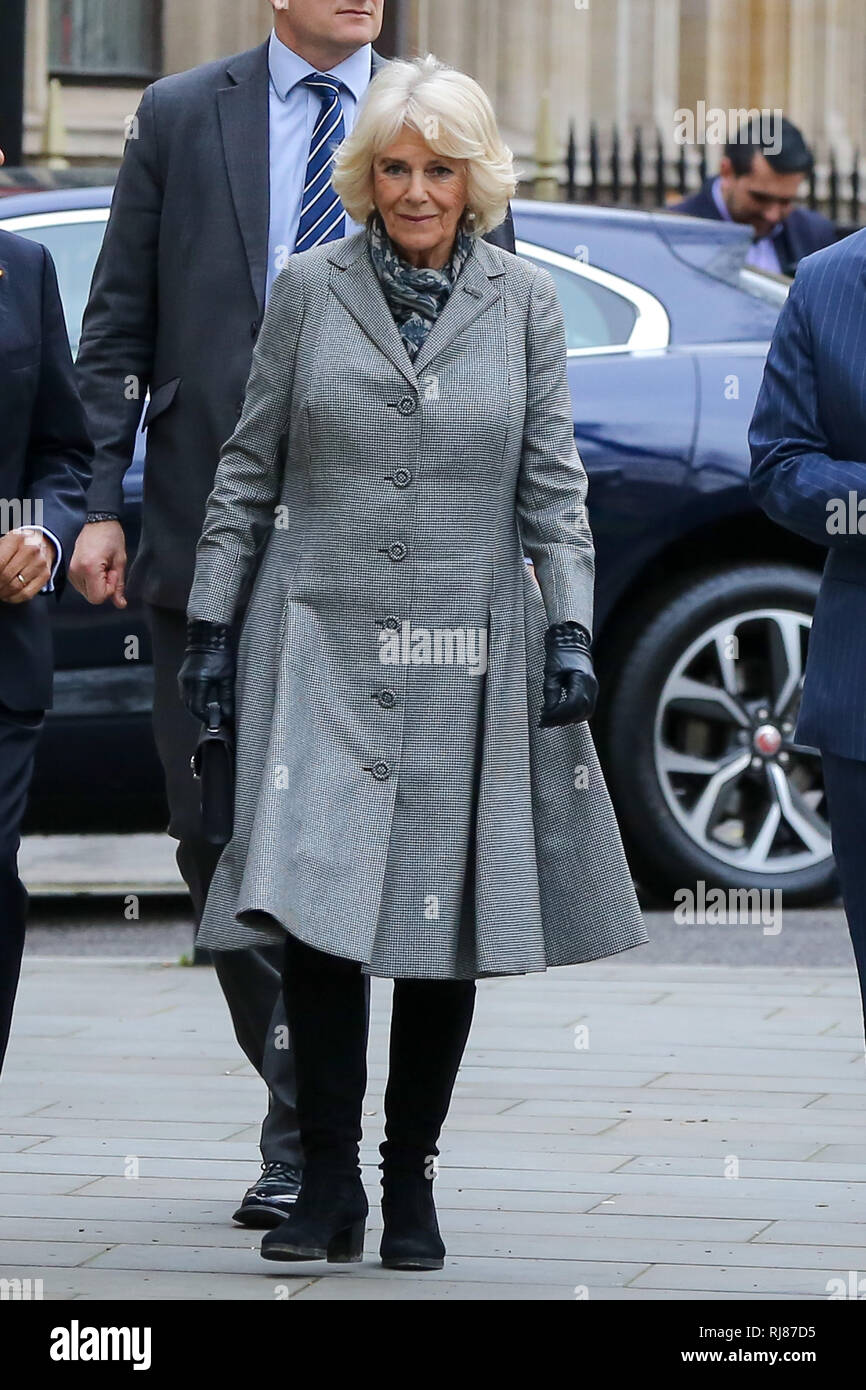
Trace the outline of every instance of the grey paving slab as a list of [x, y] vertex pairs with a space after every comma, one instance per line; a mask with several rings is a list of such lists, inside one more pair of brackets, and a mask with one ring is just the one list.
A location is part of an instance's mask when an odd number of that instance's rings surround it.
[[304, 1289], [312, 1281], [309, 1274], [284, 1275], [279, 1285], [256, 1274], [231, 1274], [205, 1273], [197, 1276], [186, 1272], [77, 1268], [73, 1272], [58, 1267], [22, 1266], [15, 1274], [22, 1278], [43, 1278], [43, 1300], [102, 1300], [130, 1302], [153, 1300], [254, 1301], [288, 1299]]
[[[777, 1141], [787, 1142], [792, 1133], [800, 1137], [806, 1146], [827, 1147], [850, 1140], [852, 1134], [851, 1125], [834, 1125], [829, 1121], [823, 1123], [819, 1117], [812, 1121], [804, 1115], [788, 1122], [776, 1122], [757, 1118], [742, 1120], [711, 1120], [697, 1114], [693, 1119], [674, 1118], [652, 1119], [646, 1117], [622, 1120], [603, 1131], [605, 1138], [626, 1142], [627, 1146], [634, 1147], [628, 1142], [635, 1139], [666, 1138], [672, 1131], [681, 1134], [699, 1133], [703, 1141], [717, 1141], [724, 1145], [734, 1138], [739, 1142], [745, 1139], [761, 1140], [768, 1151], [774, 1151]], [[495, 1118], [496, 1129], [505, 1128], [504, 1121], [518, 1118], [510, 1116]], [[484, 1123], [495, 1123], [493, 1117]]]
[[[0, 1095], [0, 1268], [22, 1277], [43, 1277], [46, 1298], [316, 1300], [659, 1300], [793, 1299], [826, 1297], [827, 1279], [866, 1264], [866, 1167], [861, 1137], [866, 1124], [866, 1076], [856, 994], [849, 972], [601, 963], [519, 980], [482, 982], [475, 1026], [443, 1141], [437, 1198], [450, 1256], [441, 1274], [394, 1277], [378, 1265], [378, 1163], [390, 988], [376, 980], [362, 1161], [372, 1208], [364, 1265], [349, 1268], [270, 1265], [258, 1253], [259, 1236], [233, 1226], [229, 1216], [258, 1169], [257, 1141], [265, 1088], [235, 1047], [227, 1012], [212, 974], [152, 960], [27, 958], [16, 1033]], [[574, 1048], [576, 1023], [589, 1026], [589, 1049]], [[731, 1154], [741, 1163], [738, 1180], [723, 1177]], [[138, 1161], [138, 1177], [123, 1176], [130, 1155]]]
[[76, 1193], [74, 1202], [70, 1202], [68, 1194], [42, 1193], [29, 1194], [24, 1204], [16, 1194], [0, 1193], [0, 1218], [19, 1217], [25, 1212], [34, 1218], [74, 1215], [79, 1224], [90, 1219], [108, 1218], [132, 1222], [158, 1220], [180, 1223], [215, 1221], [222, 1223], [229, 1232], [235, 1229], [230, 1218], [237, 1204], [231, 1196], [226, 1199], [188, 1199], [154, 1198], [139, 1196], [109, 1197], [94, 1197]]
[[[31, 1134], [0, 1134], [0, 1155], [7, 1155], [25, 1150], [41, 1142]], [[0, 1159], [0, 1165], [4, 1161]]]
[[247, 1248], [250, 1244], [250, 1233], [226, 1221], [225, 1208], [209, 1219], [199, 1221], [131, 1219], [118, 1212], [106, 1219], [78, 1216], [62, 1216], [2, 1215], [3, 1241], [34, 1244], [40, 1242], [75, 1244], [83, 1240], [97, 1243], [99, 1254], [108, 1247], [129, 1241], [133, 1233], [136, 1243], [180, 1243], [194, 1245], [218, 1245], [234, 1248]]
[[[574, 1258], [538, 1259], [532, 1256], [509, 1255], [504, 1249], [500, 1257], [483, 1253], [468, 1255], [455, 1254], [448, 1262], [447, 1277], [455, 1282], [486, 1283], [493, 1277], [494, 1282], [551, 1285], [565, 1291], [583, 1283], [592, 1283], [598, 1287], [625, 1285], [645, 1268], [645, 1264], [602, 1260], [591, 1261]], [[206, 1273], [250, 1273], [259, 1270], [262, 1278], [275, 1282], [286, 1276], [298, 1277], [299, 1266], [288, 1261], [276, 1274], [272, 1262], [262, 1261], [256, 1245], [248, 1250], [236, 1251], [210, 1246], [139, 1246], [129, 1244], [116, 1246], [90, 1262], [90, 1269], [138, 1269], [177, 1271], [183, 1270], [195, 1275]], [[383, 1270], [376, 1260], [377, 1239], [369, 1236], [364, 1249], [368, 1257], [360, 1268], [352, 1271], [357, 1278], [378, 1279]]]
[[[856, 1115], [859, 1123], [866, 1131], [866, 1085], [862, 1093], [854, 1092], [846, 1095], [845, 1104], [848, 1113]], [[819, 1111], [827, 1109], [834, 1110], [838, 1105], [838, 1100], [836, 1096], [831, 1094], [821, 1094], [810, 1104], [810, 1108]], [[863, 1151], [866, 1153], [866, 1146]]]
[[[135, 1136], [136, 1152], [142, 1158], [173, 1157], [197, 1161], [232, 1160], [247, 1164], [260, 1162], [260, 1156], [254, 1141], [236, 1142], [222, 1138], [218, 1144], [214, 1141], [184, 1139], [179, 1137], [159, 1139]], [[85, 1134], [49, 1138], [26, 1136], [26, 1146], [36, 1155], [48, 1154], [63, 1155], [126, 1155], [129, 1151], [130, 1136], [118, 1136], [92, 1138]], [[0, 1153], [4, 1150], [0, 1136]]]
[[640, 1273], [633, 1282], [636, 1287], [663, 1287], [671, 1291], [682, 1289], [695, 1289], [712, 1296], [718, 1291], [737, 1293], [746, 1300], [756, 1291], [793, 1294], [805, 1299], [828, 1299], [828, 1279], [846, 1276], [847, 1271], [803, 1267], [794, 1269], [778, 1267], [770, 1271], [733, 1267], [670, 1265], [660, 1263]]
[[647, 1098], [643, 1096], [626, 1104], [602, 1099], [538, 1099], [516, 1100], [505, 1110], [498, 1112], [519, 1119], [526, 1117], [547, 1119], [591, 1116], [608, 1119], [611, 1123], [629, 1119], [644, 1119], [686, 1123], [727, 1122], [754, 1124], [760, 1119], [769, 1124], [820, 1126], [838, 1123], [863, 1128], [863, 1117], [836, 1109], [830, 1112], [815, 1111], [808, 1105], [793, 1105], [765, 1104], [758, 1106], [686, 1099], [673, 1103], [665, 1096], [651, 1095]]
[[[100, 1136], [111, 1137], [169, 1138], [173, 1137], [191, 1139], [197, 1138], [213, 1143], [236, 1137], [245, 1126], [239, 1126], [237, 1122], [203, 1122], [195, 1117], [195, 1106], [191, 1105], [192, 1114], [188, 1120], [144, 1120], [127, 1118], [105, 1119], [83, 1118], [79, 1116], [64, 1117], [53, 1113], [49, 1119], [40, 1114], [8, 1117], [0, 1121], [0, 1132], [25, 1133], [33, 1138], [71, 1135], [80, 1136], [84, 1132], [95, 1139]], [[255, 1130], [256, 1137], [260, 1129], [260, 1123]]]
[[9, 1277], [21, 1264], [35, 1262], [41, 1267], [63, 1266], [68, 1267], [80, 1265], [104, 1253], [106, 1248], [105, 1244], [89, 1243], [85, 1241], [74, 1241], [56, 1242], [28, 1238], [21, 1239], [0, 1239], [0, 1277]]
[[490, 1283], [476, 1284], [453, 1282], [438, 1273], [425, 1277], [409, 1277], [405, 1280], [383, 1277], [374, 1282], [349, 1276], [336, 1279], [320, 1278], [312, 1281], [292, 1296], [292, 1301], [490, 1301], [574, 1301], [574, 1290], [540, 1285], [517, 1285], [510, 1283]]
[[[671, 1068], [647, 1083], [648, 1090], [679, 1090], [698, 1089], [706, 1091], [717, 1087], [726, 1091], [730, 1089], [732, 1075], [717, 1077], [708, 1073], [681, 1071]], [[762, 1074], [754, 1069], [739, 1073], [735, 1072], [737, 1084], [743, 1091], [800, 1092], [804, 1086], [804, 1078], [796, 1076], [793, 1061], [790, 1076], [781, 1074], [773, 1076]], [[852, 1067], [835, 1077], [812, 1077], [808, 1080], [813, 1087], [818, 1086], [823, 1094], [835, 1097], [852, 1095], [861, 1096], [866, 1088], [866, 1074]]]
[[[501, 1166], [526, 1166], [533, 1163], [544, 1167], [543, 1155], [551, 1154], [551, 1165], [569, 1169], [576, 1166], [571, 1156], [586, 1153], [604, 1153], [623, 1163], [641, 1151], [658, 1155], [670, 1155], [674, 1152], [697, 1155], [717, 1155], [721, 1158], [734, 1152], [742, 1162], [751, 1156], [764, 1157], [774, 1156], [780, 1159], [804, 1159], [815, 1154], [821, 1141], [797, 1138], [793, 1130], [790, 1138], [783, 1139], [771, 1134], [765, 1139], [760, 1136], [742, 1136], [724, 1141], [710, 1136], [703, 1138], [691, 1130], [660, 1137], [640, 1135], [618, 1137], [609, 1130], [598, 1136], [572, 1135], [566, 1133], [526, 1135], [509, 1133], [500, 1145], [489, 1141], [500, 1136], [477, 1134], [487, 1139], [483, 1145], [473, 1144], [473, 1150], [481, 1149], [486, 1163], [494, 1153]], [[455, 1142], [452, 1154], [460, 1151]]]
[[817, 1164], [821, 1164], [825, 1162], [834, 1163], [859, 1163], [866, 1168], [866, 1143], [859, 1144], [839, 1143], [829, 1143], [813, 1156], [811, 1161]]
[[91, 1177], [80, 1191], [87, 1196], [127, 1197], [133, 1187], [136, 1195], [143, 1197], [193, 1198], [231, 1201], [234, 1195], [240, 1196], [238, 1179], [188, 1179], [140, 1177], [134, 1184], [122, 1178], [115, 1177], [95, 1178]]
[[22, 878], [31, 893], [39, 896], [72, 891], [164, 891], [184, 892], [184, 885], [177, 868], [173, 843], [165, 834], [137, 834], [123, 836], [123, 854], [119, 856], [117, 835], [28, 835], [23, 838], [20, 857]]
[[609, 1107], [618, 1111], [627, 1108], [636, 1114], [643, 1113], [641, 1107], [666, 1108], [666, 1113], [675, 1113], [673, 1106], [683, 1106], [691, 1114], [724, 1107], [730, 1112], [741, 1113], [767, 1107], [804, 1108], [830, 1101], [834, 1107], [839, 1104], [836, 1098], [819, 1091], [739, 1091], [718, 1089], [703, 1091], [698, 1089], [677, 1091], [673, 1088], [655, 1090], [645, 1085], [638, 1090], [633, 1086], [601, 1086], [574, 1079], [567, 1083], [551, 1084], [536, 1081], [521, 1087], [489, 1081], [485, 1084], [459, 1082], [460, 1095], [468, 1099], [490, 1095], [509, 1099], [513, 1106], [525, 1104], [542, 1106], [549, 1101], [577, 1107], [575, 1113], [605, 1113]]
[[0, 1194], [16, 1194], [26, 1198], [31, 1195], [71, 1193], [92, 1181], [91, 1176], [86, 1174], [5, 1173], [0, 1170]]
[[[765, 1182], [757, 1192], [744, 1193], [739, 1184], [729, 1186], [726, 1192], [720, 1184], [717, 1188], [687, 1196], [658, 1189], [650, 1193], [619, 1191], [600, 1200], [609, 1204], [609, 1211], [638, 1216], [660, 1214], [671, 1217], [763, 1219], [777, 1221], [797, 1219], [812, 1223], [819, 1234], [829, 1218], [859, 1223], [866, 1213], [862, 1194], [845, 1194], [820, 1202], [815, 1193], [791, 1191], [790, 1195], [779, 1194], [774, 1185]], [[849, 1241], [855, 1243], [857, 1227], [855, 1223]]]
[[[674, 1174], [682, 1176], [718, 1175], [718, 1164], [716, 1160], [679, 1154], [669, 1157], [641, 1155], [627, 1162], [617, 1170], [621, 1174]], [[816, 1191], [813, 1172], [798, 1161], [769, 1160], [750, 1158], [740, 1169], [740, 1175], [737, 1181], [741, 1183], [757, 1178], [765, 1178], [775, 1181], [803, 1181], [810, 1191]], [[821, 1184], [836, 1182], [862, 1184], [866, 1183], [866, 1166], [861, 1163], [824, 1164], [820, 1176]]]
[[862, 1260], [866, 1253], [866, 1210], [863, 1210], [861, 1222], [824, 1220], [818, 1225], [812, 1222], [781, 1220], [773, 1222], [754, 1240], [774, 1245], [836, 1246], [860, 1249]]
[[[103, 1176], [122, 1176], [125, 1182], [134, 1183], [141, 1179], [158, 1177], [200, 1179], [207, 1181], [228, 1180], [239, 1185], [250, 1174], [250, 1161], [212, 1158], [199, 1160], [169, 1157], [149, 1157], [128, 1146], [124, 1155], [87, 1155], [87, 1166], [91, 1174], [98, 1173]], [[29, 1152], [22, 1154], [6, 1155], [2, 1161], [5, 1172], [58, 1173], [81, 1172], [81, 1155], [64, 1155]]]

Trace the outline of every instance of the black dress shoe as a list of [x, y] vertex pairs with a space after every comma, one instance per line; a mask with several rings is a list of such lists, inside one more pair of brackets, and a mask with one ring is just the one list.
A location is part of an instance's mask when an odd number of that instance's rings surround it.
[[246, 1193], [240, 1206], [233, 1214], [233, 1220], [244, 1227], [259, 1229], [272, 1228], [283, 1222], [294, 1207], [300, 1190], [302, 1173], [300, 1169], [290, 1164], [271, 1162], [262, 1164], [262, 1176]]
[[262, 1258], [279, 1261], [322, 1260], [337, 1263], [359, 1262], [362, 1258], [368, 1203], [360, 1176], [343, 1174], [332, 1170], [319, 1170], [307, 1167], [304, 1172], [300, 1195], [289, 1217], [263, 1237], [261, 1251]]
[[380, 1256], [384, 1268], [408, 1271], [426, 1271], [443, 1269], [446, 1250], [440, 1234], [433, 1196], [433, 1182], [421, 1173], [395, 1171], [389, 1172], [385, 1169], [382, 1176], [382, 1209], [384, 1228], [380, 1246]]

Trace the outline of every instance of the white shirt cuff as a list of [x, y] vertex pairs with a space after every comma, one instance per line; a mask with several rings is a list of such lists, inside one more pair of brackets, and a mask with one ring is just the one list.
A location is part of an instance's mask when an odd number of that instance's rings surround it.
[[62, 559], [62, 547], [57, 537], [45, 527], [33, 525], [19, 527], [18, 530], [34, 530], [39, 532], [44, 535], [54, 544], [56, 552], [56, 559], [48, 582], [40, 592], [47, 593], [54, 591], [54, 582], [56, 574]]

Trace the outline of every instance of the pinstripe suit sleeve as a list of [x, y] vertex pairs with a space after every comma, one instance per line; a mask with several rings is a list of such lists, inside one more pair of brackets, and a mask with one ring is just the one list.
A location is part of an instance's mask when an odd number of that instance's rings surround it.
[[517, 491], [517, 516], [524, 550], [533, 563], [550, 625], [573, 619], [592, 631], [594, 575], [594, 548], [585, 506], [588, 481], [574, 441], [573, 414], [566, 367], [567, 351], [563, 316], [551, 274], [539, 267], [532, 281], [527, 324], [527, 392], [522, 455]]
[[848, 492], [864, 485], [863, 463], [832, 458], [821, 422], [813, 343], [808, 310], [809, 275], [799, 271], [776, 327], [750, 429], [751, 458], [750, 491], [770, 519], [823, 547], [866, 545], [862, 535], [830, 534], [827, 529], [829, 501], [847, 498]]
[[189, 618], [224, 623], [232, 622], [239, 597], [252, 571], [258, 549], [273, 521], [282, 483], [281, 440], [289, 425], [296, 353], [303, 317], [303, 279], [296, 260], [292, 258], [276, 278], [254, 352], [242, 415], [232, 436], [223, 446], [213, 488], [208, 500], [203, 532], [197, 546], [195, 575], [187, 611]]

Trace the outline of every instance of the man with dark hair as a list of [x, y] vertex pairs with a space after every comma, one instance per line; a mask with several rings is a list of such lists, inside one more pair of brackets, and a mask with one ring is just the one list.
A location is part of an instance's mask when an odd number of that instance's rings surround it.
[[796, 206], [804, 179], [813, 167], [813, 156], [799, 129], [784, 117], [777, 132], [775, 115], [761, 120], [745, 120], [725, 147], [718, 177], [708, 180], [700, 191], [671, 208], [675, 212], [710, 219], [738, 222], [753, 227], [755, 240], [747, 256], [747, 263], [761, 269], [792, 276], [801, 258], [836, 241], [834, 224], [822, 214]]

